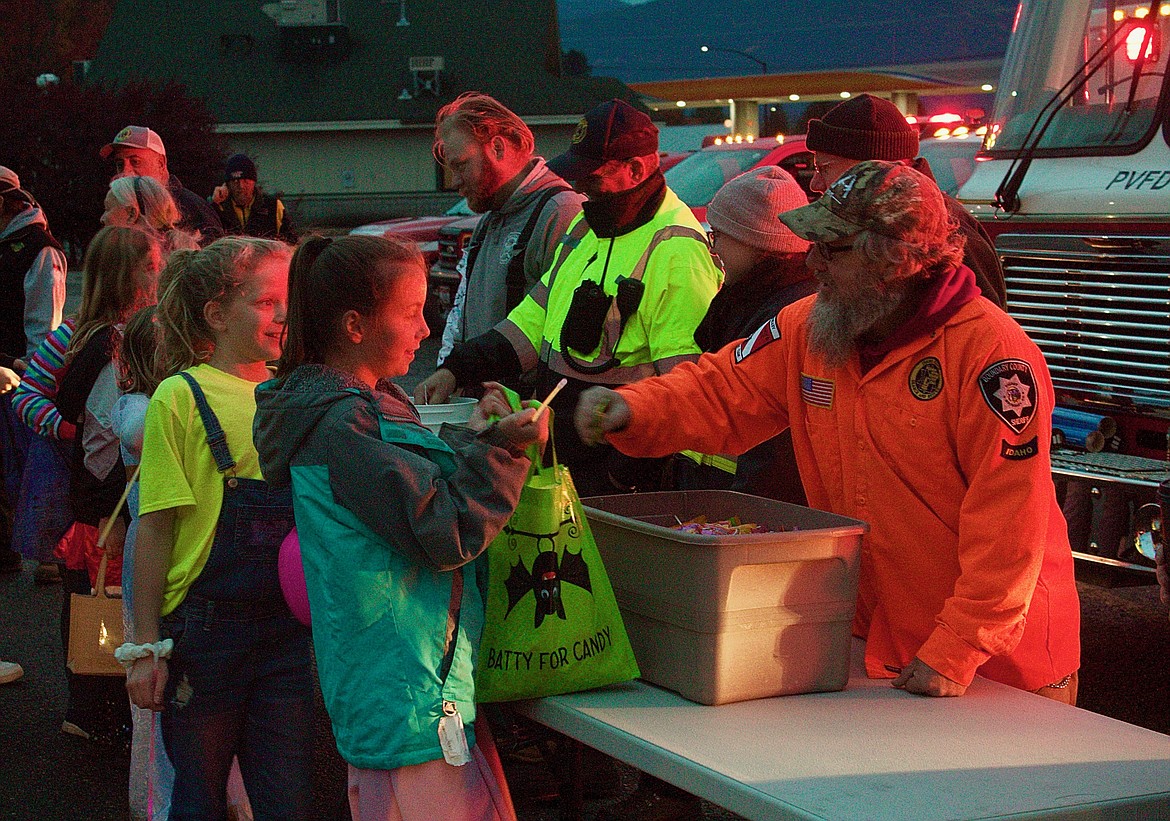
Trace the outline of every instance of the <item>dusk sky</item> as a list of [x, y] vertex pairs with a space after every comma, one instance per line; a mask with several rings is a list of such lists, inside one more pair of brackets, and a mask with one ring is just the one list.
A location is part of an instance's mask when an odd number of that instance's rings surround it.
[[[1004, 54], [1016, 5], [1016, 0], [905, 0], [897, 4], [871, 0], [728, 0], [651, 0], [637, 3], [626, 0], [558, 0], [562, 48], [582, 50], [596, 75], [613, 76], [627, 82], [758, 73], [766, 64], [768, 73], [779, 73], [1001, 58]], [[701, 53], [700, 45], [710, 45], [710, 53]]]

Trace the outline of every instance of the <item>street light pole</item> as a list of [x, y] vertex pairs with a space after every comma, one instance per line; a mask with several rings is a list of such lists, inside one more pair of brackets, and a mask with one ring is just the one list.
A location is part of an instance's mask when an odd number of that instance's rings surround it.
[[718, 47], [710, 47], [706, 45], [701, 45], [700, 50], [705, 53], [710, 52], [724, 52], [738, 55], [748, 59], [756, 63], [760, 68], [762, 74], [768, 74], [768, 67], [766, 62], [744, 51], [730, 48]]

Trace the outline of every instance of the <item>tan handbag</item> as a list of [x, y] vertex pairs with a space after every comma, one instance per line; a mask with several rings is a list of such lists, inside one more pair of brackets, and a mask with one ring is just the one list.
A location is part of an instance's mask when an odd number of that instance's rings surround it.
[[123, 643], [123, 616], [121, 599], [107, 596], [105, 590], [105, 578], [108, 559], [104, 555], [99, 566], [94, 595], [71, 594], [70, 615], [70, 627], [67, 666], [72, 673], [87, 675], [125, 675], [125, 670], [115, 659], [113, 651]]
[[[69, 639], [67, 655], [67, 667], [73, 674], [124, 676], [125, 670], [114, 657], [114, 650], [124, 643], [124, 627], [121, 597], [107, 596], [105, 581], [108, 557], [103, 554], [98, 569], [94, 594], [71, 594]], [[99, 537], [98, 546], [103, 549], [114, 523], [127, 499], [130, 489], [138, 474], [136, 470]]]

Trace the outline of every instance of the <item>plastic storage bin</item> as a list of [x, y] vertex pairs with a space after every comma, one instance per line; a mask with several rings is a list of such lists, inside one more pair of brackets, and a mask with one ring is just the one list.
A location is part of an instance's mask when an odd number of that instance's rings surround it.
[[[868, 528], [864, 522], [816, 510], [729, 491], [683, 491], [585, 498], [582, 503], [608, 572], [644, 679], [699, 703], [713, 705], [777, 695], [843, 690], [847, 682], [862, 538]], [[798, 530], [733, 536], [703, 536], [672, 530], [676, 517], [683, 522], [702, 515], [715, 522], [735, 516], [773, 530], [785, 525]]]

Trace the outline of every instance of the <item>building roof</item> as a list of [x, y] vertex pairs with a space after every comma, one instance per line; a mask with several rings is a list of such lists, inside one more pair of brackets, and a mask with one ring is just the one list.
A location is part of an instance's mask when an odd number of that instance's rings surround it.
[[1000, 60], [964, 61], [963, 70], [956, 76], [948, 76], [949, 66], [930, 66], [924, 65], [900, 67], [923, 73], [912, 73], [892, 69], [827, 71], [650, 81], [629, 84], [632, 89], [642, 95], [647, 106], [654, 110], [669, 109], [682, 100], [691, 108], [725, 105], [728, 98], [754, 100], [760, 102], [789, 102], [794, 94], [803, 102], [840, 99], [844, 94], [869, 93], [883, 95], [895, 93], [934, 94], [956, 94], [980, 92], [984, 83], [994, 83], [999, 74]]
[[[314, 0], [292, 0], [267, 4], [260, 0], [204, 0], [196, 5], [176, 0], [119, 0], [89, 73], [90, 80], [121, 83], [145, 79], [182, 81], [193, 95], [203, 98], [222, 124], [381, 121], [431, 124], [438, 108], [463, 91], [474, 89], [493, 95], [522, 116], [576, 117], [603, 99], [633, 99], [633, 93], [616, 79], [559, 76], [560, 50], [555, 1], [511, 2], [460, 0], [340, 0], [340, 18], [346, 29], [328, 25], [311, 30], [278, 26], [265, 7], [280, 15], [280, 7]], [[418, 84], [409, 67], [411, 57], [443, 57], [435, 94], [424, 85], [433, 75], [421, 73]], [[314, 37], [326, 45], [315, 46], [305, 37]], [[403, 15], [410, 25], [397, 25]]]

